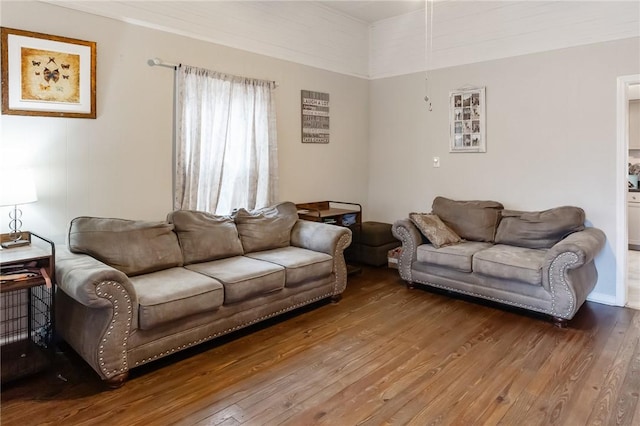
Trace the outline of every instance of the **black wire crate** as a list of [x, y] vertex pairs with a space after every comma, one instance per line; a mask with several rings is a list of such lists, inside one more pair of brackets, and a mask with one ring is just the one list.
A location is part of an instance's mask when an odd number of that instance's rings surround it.
[[12, 249], [8, 252], [4, 250], [0, 254], [0, 362], [2, 384], [18, 378], [41, 371], [51, 364], [53, 360], [53, 311], [55, 286], [49, 278], [53, 269], [53, 243], [50, 250], [43, 250], [35, 246], [24, 248]]
[[52, 289], [43, 285], [22, 289], [14, 290], [0, 294], [0, 310], [1, 314], [0, 327], [1, 373], [2, 383], [40, 371], [46, 367], [51, 360], [50, 351], [52, 340], [51, 317]]

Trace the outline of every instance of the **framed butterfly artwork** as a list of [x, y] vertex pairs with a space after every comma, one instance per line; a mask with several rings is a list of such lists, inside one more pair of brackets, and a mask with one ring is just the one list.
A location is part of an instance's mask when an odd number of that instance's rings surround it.
[[0, 27], [1, 51], [2, 114], [18, 115], [81, 118], [96, 118], [96, 42]]

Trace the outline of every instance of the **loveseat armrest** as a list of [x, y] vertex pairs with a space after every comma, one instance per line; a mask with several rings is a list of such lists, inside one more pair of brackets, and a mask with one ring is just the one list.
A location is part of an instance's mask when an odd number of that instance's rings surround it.
[[594, 264], [594, 259], [603, 248], [606, 240], [604, 232], [596, 228], [587, 228], [582, 231], [573, 233], [557, 243], [547, 251], [543, 267], [543, 285], [552, 295], [552, 316], [564, 319], [571, 319], [593, 289], [597, 281], [597, 271]]
[[550, 248], [546, 255], [547, 262], [551, 261], [556, 258], [562, 253], [567, 252], [575, 253], [577, 257], [576, 261], [572, 263], [572, 269], [592, 261], [604, 247], [606, 239], [604, 232], [597, 228], [586, 228], [582, 231], [574, 232]]
[[127, 345], [131, 331], [137, 328], [138, 306], [136, 292], [129, 278], [123, 273], [88, 255], [71, 253], [65, 247], [56, 251], [56, 278], [57, 284], [56, 311], [56, 330], [93, 368], [107, 382], [116, 384], [125, 379], [129, 369], [127, 359]]
[[417, 247], [422, 244], [422, 235], [416, 226], [408, 219], [401, 219], [394, 222], [392, 226], [392, 233], [396, 238], [402, 242], [402, 249], [400, 257], [398, 260], [398, 268], [400, 276], [402, 279], [410, 283], [412, 282], [412, 276], [411, 267], [417, 256]]

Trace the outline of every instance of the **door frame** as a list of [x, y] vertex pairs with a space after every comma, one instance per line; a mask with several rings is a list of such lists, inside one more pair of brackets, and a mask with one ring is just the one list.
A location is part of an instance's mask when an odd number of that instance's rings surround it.
[[633, 75], [621, 76], [617, 78], [617, 94], [616, 113], [617, 117], [616, 126], [617, 132], [616, 169], [616, 186], [615, 190], [616, 196], [616, 260], [616, 305], [625, 307], [627, 300], [628, 224], [627, 200], [628, 150], [629, 143], [628, 126], [629, 102], [628, 90], [630, 85], [640, 83], [640, 74]]

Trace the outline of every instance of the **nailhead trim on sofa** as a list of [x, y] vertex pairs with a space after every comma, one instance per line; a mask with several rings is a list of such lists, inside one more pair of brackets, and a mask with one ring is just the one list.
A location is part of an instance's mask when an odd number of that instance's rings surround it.
[[[97, 296], [104, 298], [111, 302], [113, 307], [113, 314], [111, 320], [107, 329], [103, 335], [99, 349], [99, 365], [102, 372], [108, 379], [128, 370], [127, 357], [127, 343], [130, 332], [133, 311], [130, 298], [125, 289], [120, 283], [113, 281], [105, 281], [100, 283], [96, 287], [96, 292]], [[120, 312], [120, 306], [118, 298], [114, 298], [114, 293], [117, 296], [118, 291], [122, 294], [121, 298], [126, 306], [127, 316], [127, 325], [124, 333], [122, 355], [122, 361], [121, 368], [110, 370], [106, 368], [105, 361], [103, 357], [104, 351], [104, 346], [112, 335], [112, 333], [116, 319]]]

